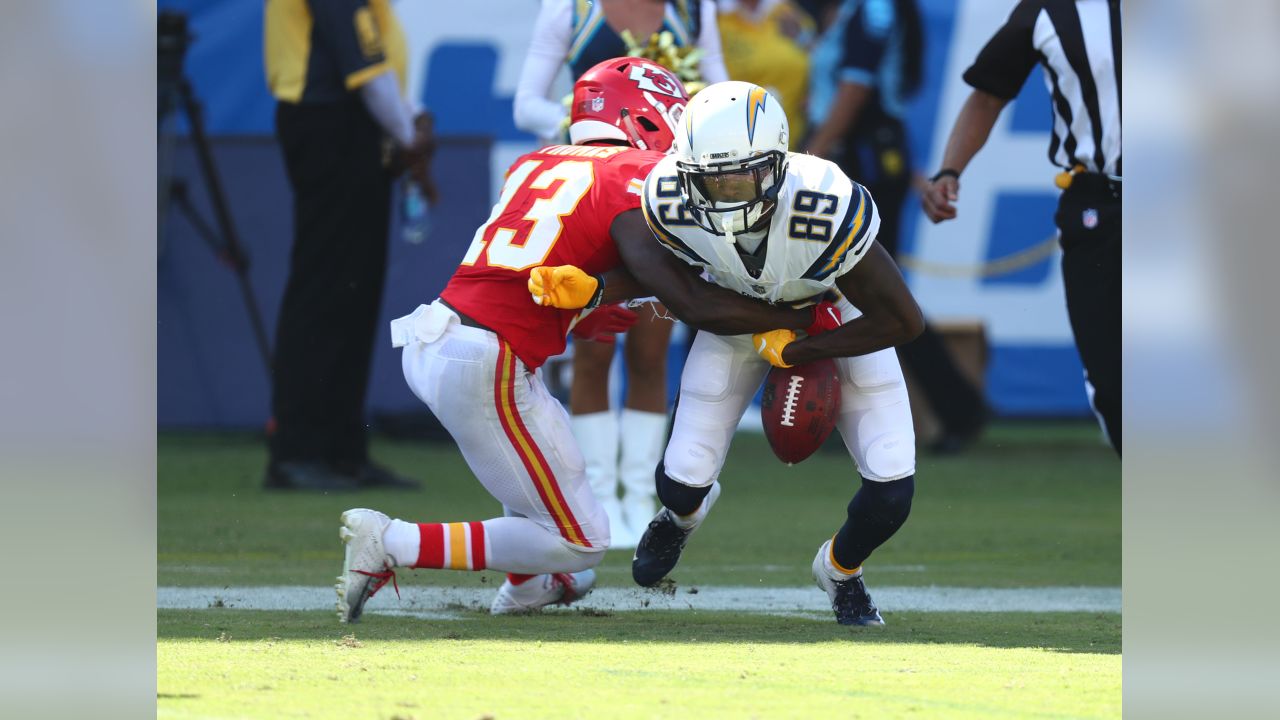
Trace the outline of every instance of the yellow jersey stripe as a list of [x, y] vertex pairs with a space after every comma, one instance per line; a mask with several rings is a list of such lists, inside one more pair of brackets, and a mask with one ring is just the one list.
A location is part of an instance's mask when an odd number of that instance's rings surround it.
[[860, 205], [850, 231], [827, 264], [821, 269], [820, 274], [828, 273], [838, 267], [864, 224], [865, 218], [866, 203], [860, 195], [859, 199]]

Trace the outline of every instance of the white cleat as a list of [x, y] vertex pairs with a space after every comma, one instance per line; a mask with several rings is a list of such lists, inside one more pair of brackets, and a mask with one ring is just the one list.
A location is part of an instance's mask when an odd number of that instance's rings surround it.
[[391, 519], [381, 512], [367, 509], [349, 509], [342, 514], [339, 535], [345, 546], [345, 555], [342, 575], [337, 578], [336, 591], [338, 599], [337, 608], [340, 621], [344, 623], [359, 622], [366, 601], [388, 582], [395, 582], [394, 561], [387, 553], [383, 543], [383, 534]]
[[564, 573], [544, 574], [536, 576], [519, 585], [514, 585], [508, 580], [500, 587], [490, 609], [492, 615], [532, 613], [552, 604], [568, 605], [589, 593], [594, 586], [596, 579], [595, 570], [588, 569], [572, 574]]
[[839, 581], [832, 578], [827, 571], [825, 562], [829, 552], [832, 541], [828, 540], [819, 549], [812, 564], [813, 576], [819, 588], [825, 591], [830, 601], [837, 623], [841, 625], [876, 626], [883, 626], [885, 623], [869, 593], [860, 574]]

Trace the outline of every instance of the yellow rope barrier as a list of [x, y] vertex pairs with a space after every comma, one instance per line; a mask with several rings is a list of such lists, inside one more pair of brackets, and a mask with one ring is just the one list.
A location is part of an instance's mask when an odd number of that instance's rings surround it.
[[919, 259], [913, 256], [900, 256], [898, 262], [904, 268], [914, 272], [943, 277], [975, 277], [988, 278], [1010, 274], [1034, 265], [1058, 251], [1058, 237], [1054, 235], [1032, 246], [999, 258], [976, 264], [965, 265], [942, 263]]

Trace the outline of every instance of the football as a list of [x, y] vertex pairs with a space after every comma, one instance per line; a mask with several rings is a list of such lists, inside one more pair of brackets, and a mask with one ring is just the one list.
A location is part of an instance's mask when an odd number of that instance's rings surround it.
[[761, 414], [764, 433], [775, 455], [789, 465], [800, 462], [814, 453], [825, 441], [834, 428], [840, 411], [840, 386], [835, 363], [830, 358], [788, 368], [772, 368], [766, 378], [762, 392]]

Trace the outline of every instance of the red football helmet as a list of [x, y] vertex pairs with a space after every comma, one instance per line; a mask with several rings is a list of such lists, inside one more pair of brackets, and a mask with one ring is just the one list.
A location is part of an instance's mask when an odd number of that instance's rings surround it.
[[622, 141], [636, 148], [665, 152], [673, 145], [675, 131], [688, 99], [687, 91], [674, 73], [651, 61], [632, 57], [622, 57], [604, 61], [587, 70], [575, 83], [571, 112], [570, 139], [574, 145], [599, 140]]

